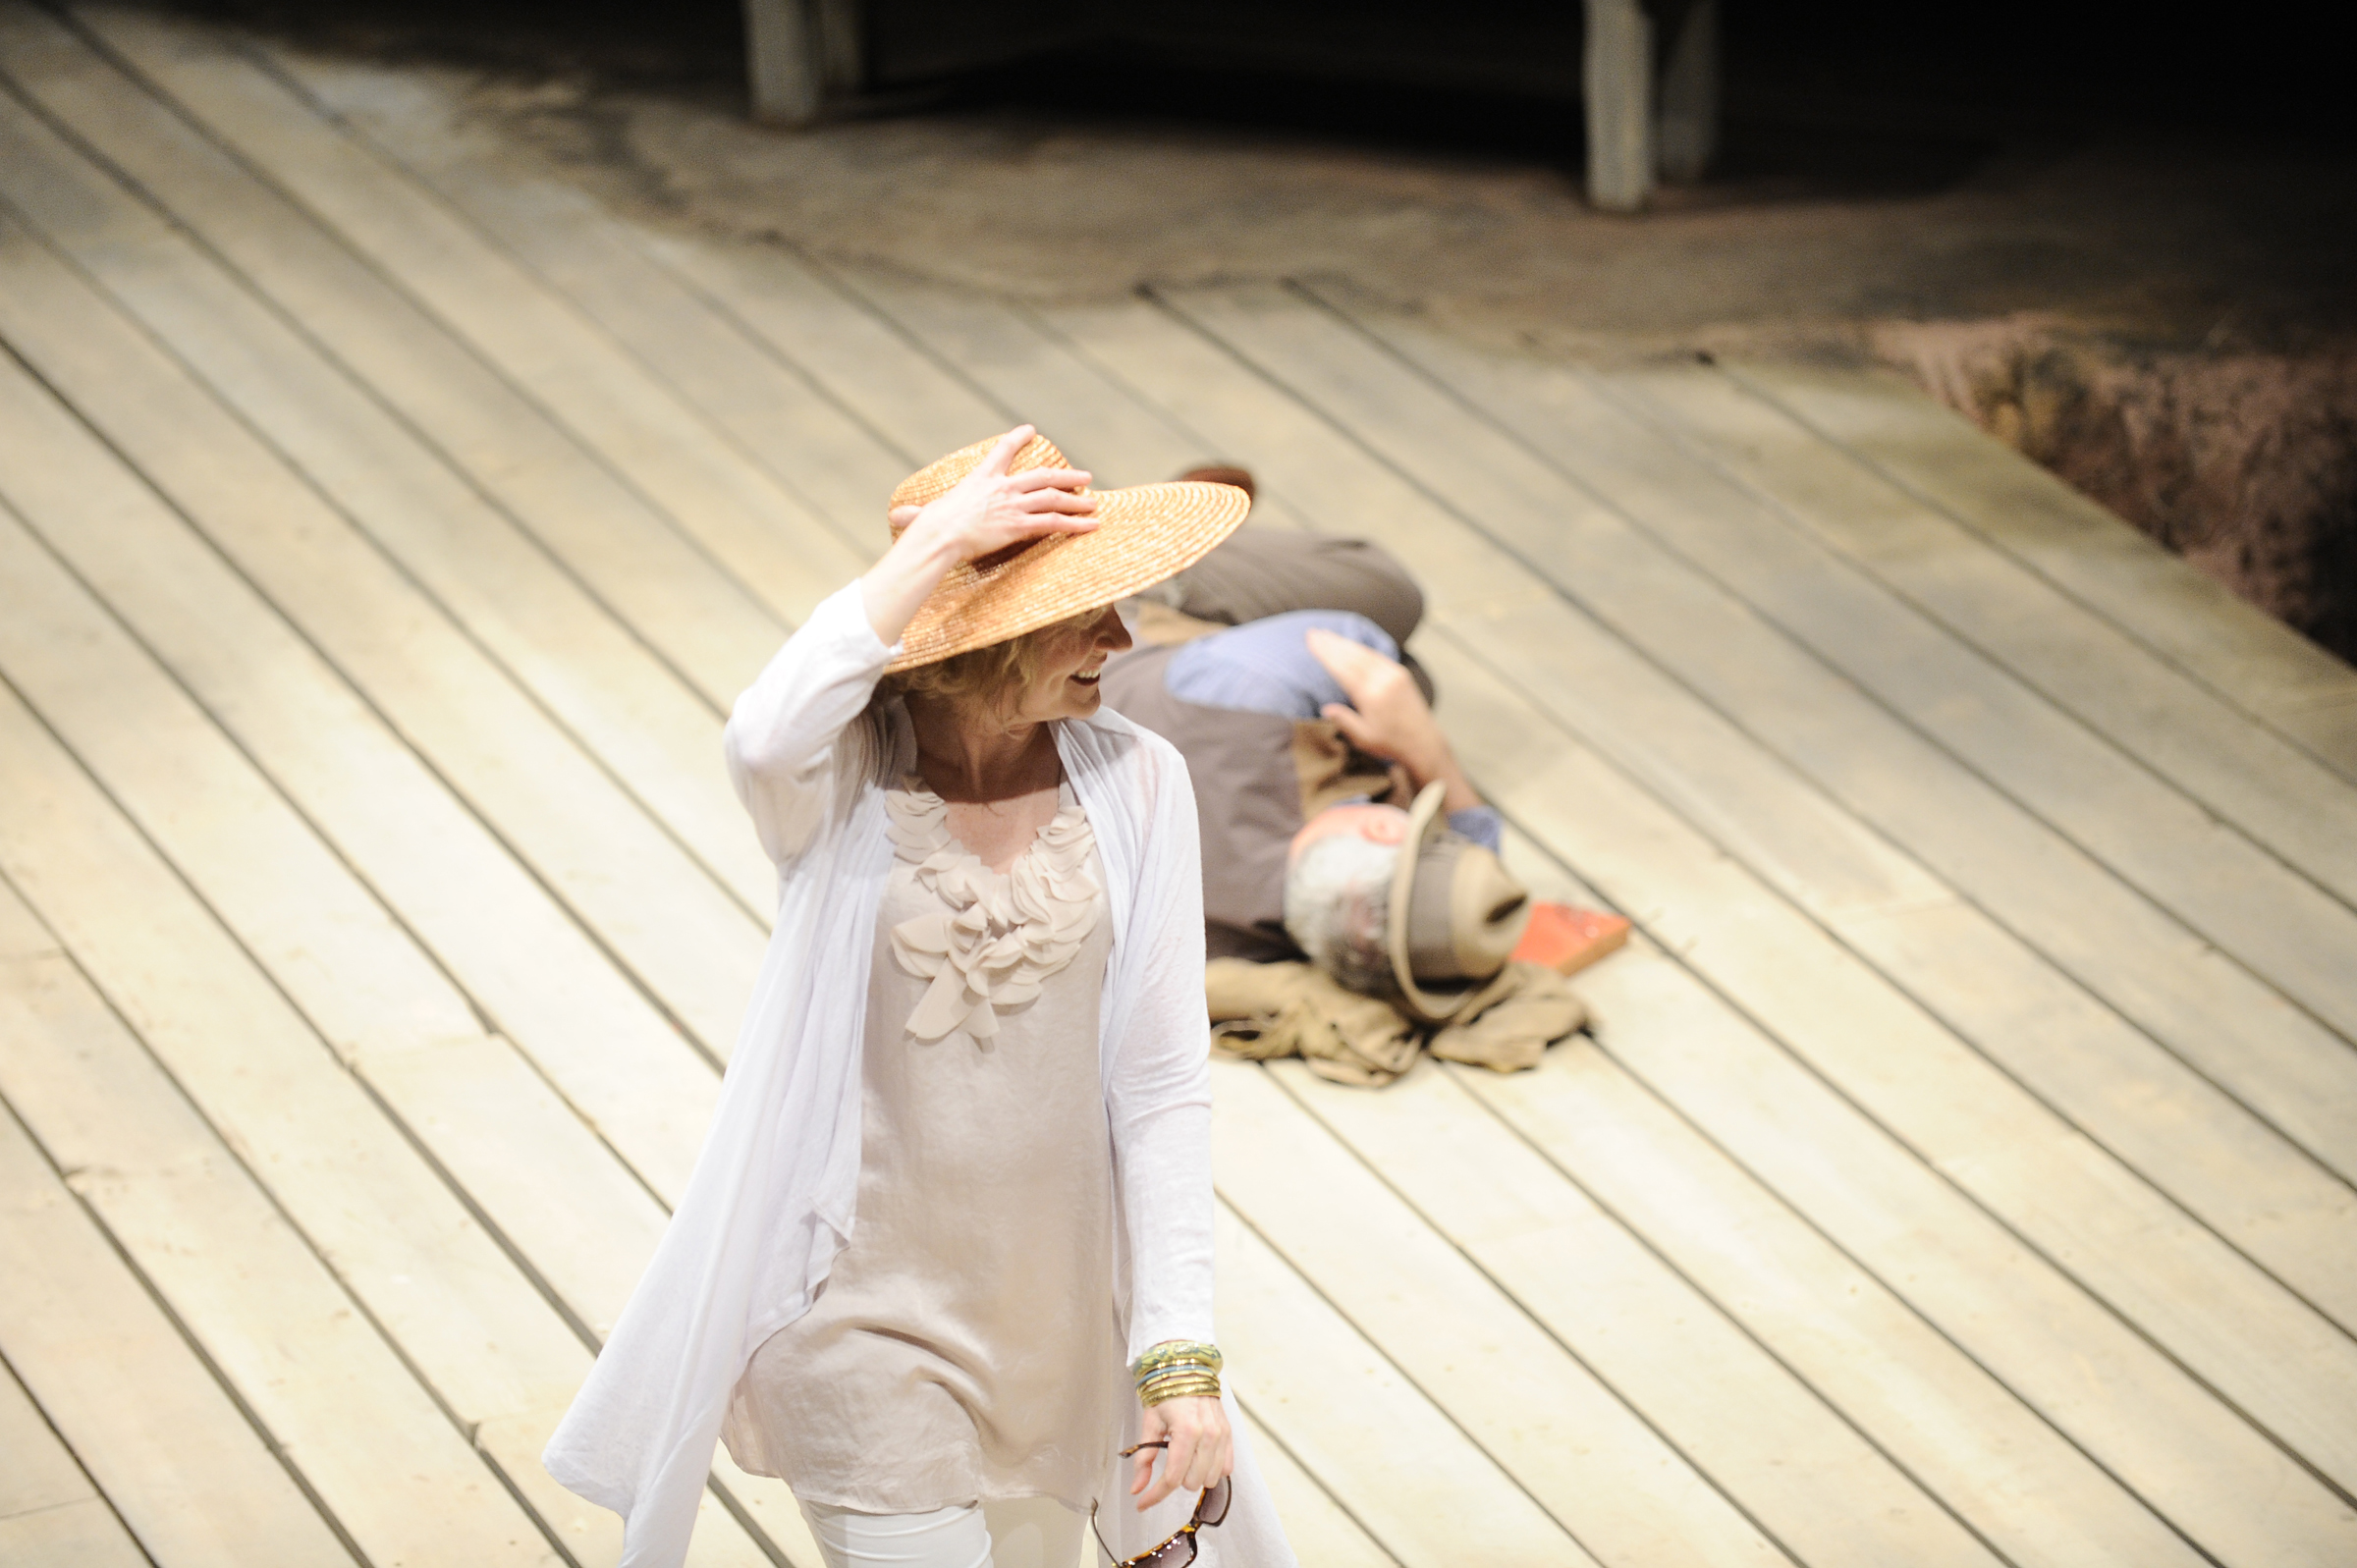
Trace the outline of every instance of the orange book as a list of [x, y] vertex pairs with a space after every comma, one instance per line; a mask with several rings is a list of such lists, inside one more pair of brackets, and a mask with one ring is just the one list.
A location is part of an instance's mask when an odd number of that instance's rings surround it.
[[1621, 916], [1551, 902], [1535, 902], [1526, 932], [1511, 955], [1513, 960], [1539, 963], [1568, 976], [1590, 965], [1625, 945], [1631, 923]]

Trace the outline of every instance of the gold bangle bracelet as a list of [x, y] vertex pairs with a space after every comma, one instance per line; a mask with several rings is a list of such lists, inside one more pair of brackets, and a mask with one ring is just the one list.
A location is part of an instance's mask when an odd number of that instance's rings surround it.
[[1143, 1352], [1131, 1366], [1132, 1374], [1140, 1379], [1173, 1364], [1189, 1363], [1201, 1365], [1216, 1373], [1224, 1366], [1224, 1359], [1216, 1346], [1205, 1342], [1177, 1340], [1156, 1345]]
[[1186, 1357], [1164, 1359], [1151, 1366], [1141, 1366], [1134, 1369], [1134, 1375], [1140, 1379], [1176, 1370], [1193, 1368], [1215, 1373], [1222, 1370], [1223, 1363], [1207, 1358]]
[[1183, 1379], [1176, 1379], [1140, 1389], [1139, 1398], [1143, 1407], [1150, 1408], [1173, 1399], [1187, 1397], [1219, 1398], [1221, 1392], [1219, 1379], [1215, 1376], [1204, 1375]]
[[1198, 1377], [1210, 1377], [1216, 1379], [1219, 1375], [1219, 1369], [1208, 1364], [1187, 1362], [1171, 1364], [1143, 1374], [1135, 1379], [1140, 1389], [1170, 1378]]

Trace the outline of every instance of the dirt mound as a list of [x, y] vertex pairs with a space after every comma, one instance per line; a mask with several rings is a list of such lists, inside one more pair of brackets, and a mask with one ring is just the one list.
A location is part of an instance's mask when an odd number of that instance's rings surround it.
[[1872, 335], [1881, 356], [1909, 370], [1928, 390], [2262, 607], [2345, 658], [2357, 660], [2357, 336], [2296, 351], [2214, 347], [2146, 349], [2070, 332], [2053, 321], [2018, 317], [1995, 321], [1885, 325]]

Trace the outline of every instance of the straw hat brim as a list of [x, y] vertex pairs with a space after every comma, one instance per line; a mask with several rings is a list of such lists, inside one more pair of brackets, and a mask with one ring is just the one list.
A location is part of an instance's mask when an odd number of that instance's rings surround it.
[[1389, 892], [1386, 947], [1404, 1004], [1426, 1023], [1447, 1023], [1460, 1011], [1480, 988], [1472, 985], [1436, 994], [1417, 986], [1411, 968], [1407, 931], [1412, 894], [1424, 843], [1445, 829], [1446, 784], [1436, 780], [1426, 784], [1410, 807], [1407, 828], [1398, 852]]
[[1251, 508], [1248, 494], [1231, 485], [1199, 482], [1173, 482], [1086, 492], [1097, 502], [1095, 530], [1047, 536], [999, 562], [954, 568], [919, 609], [904, 631], [888, 674], [916, 668], [1021, 635], [1140, 592], [1191, 566], [1235, 530]]

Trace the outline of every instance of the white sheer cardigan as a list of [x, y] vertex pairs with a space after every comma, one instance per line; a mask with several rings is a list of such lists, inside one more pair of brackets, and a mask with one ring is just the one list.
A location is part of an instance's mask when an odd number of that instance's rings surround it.
[[[866, 715], [875, 684], [896, 651], [874, 635], [855, 582], [824, 601], [737, 702], [724, 741], [731, 776], [781, 877], [776, 924], [702, 1152], [656, 1253], [543, 1457], [549, 1473], [580, 1496], [625, 1515], [625, 1568], [675, 1568], [684, 1560], [729, 1395], [755, 1348], [805, 1311], [853, 1228], [860, 1138], [863, 1017], [879, 894], [892, 861], [882, 790], [914, 764], [905, 711]], [[1111, 713], [1055, 727], [1061, 759], [1096, 837], [1116, 935], [1103, 993], [1100, 1055], [1121, 1218], [1114, 1292], [1131, 1355], [1166, 1338], [1213, 1338], [1208, 1054], [1197, 819], [1185, 765], [1169, 743]], [[1287, 1568], [1294, 1563], [1230, 1404], [1237, 1433], [1236, 1490], [1227, 1523], [1201, 1537], [1206, 1562]], [[1185, 1521], [1192, 1499], [1182, 1491], [1142, 1518], [1127, 1502], [1125, 1473], [1109, 1450], [1099, 1526], [1124, 1556], [1146, 1549]]]

